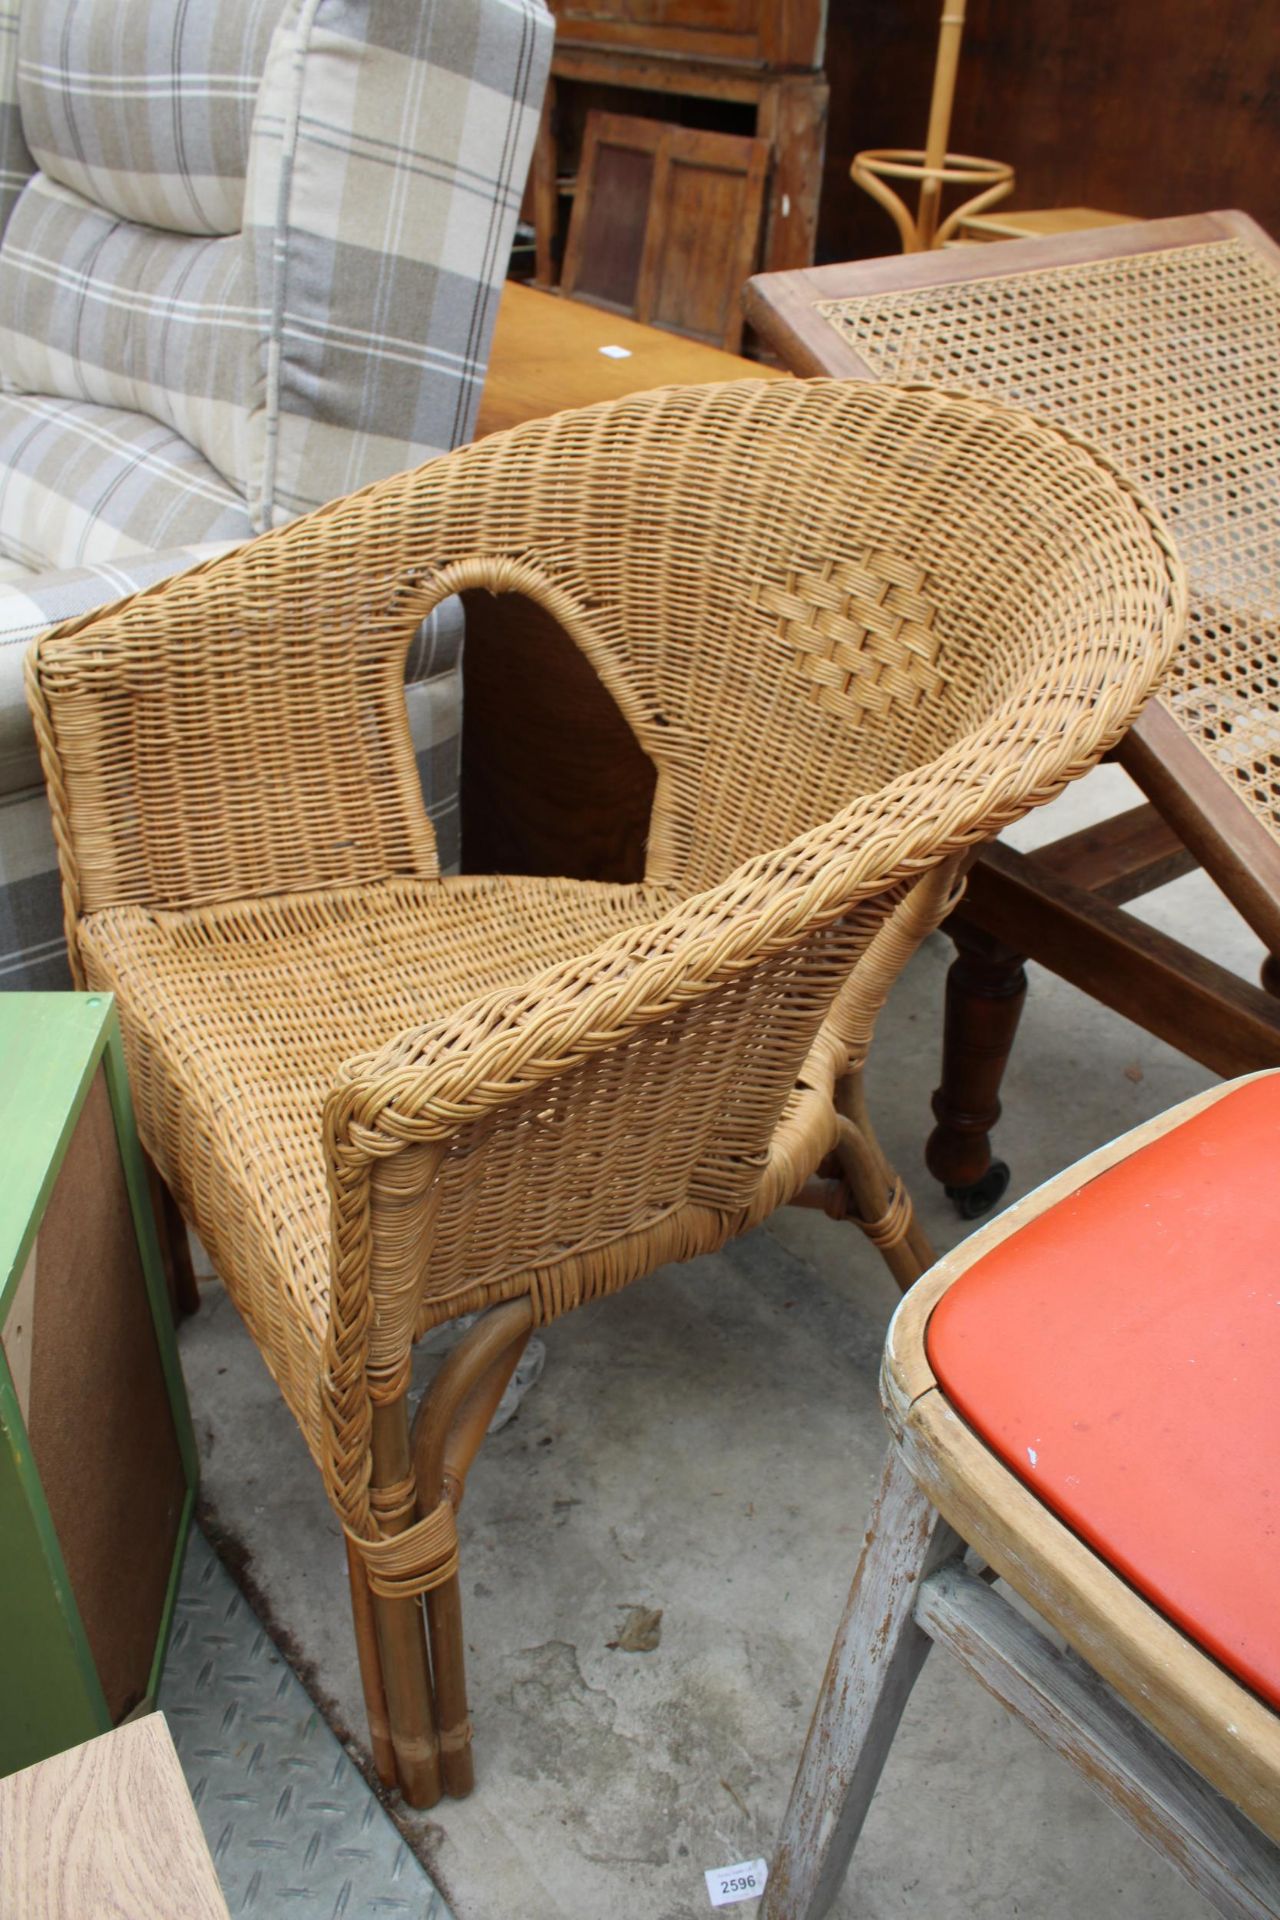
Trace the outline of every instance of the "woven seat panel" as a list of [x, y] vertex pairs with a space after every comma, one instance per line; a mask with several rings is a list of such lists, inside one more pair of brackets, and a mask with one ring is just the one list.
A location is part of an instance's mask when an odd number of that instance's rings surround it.
[[1231, 239], [1131, 257], [994, 277], [959, 284], [825, 302], [819, 310], [879, 378], [985, 393], [1047, 415], [1092, 440], [1130, 473], [1166, 518], [1188, 570], [1192, 601], [1188, 637], [1161, 698], [1267, 828], [1280, 838], [1280, 388], [1280, 276], [1253, 249]]
[[472, 876], [437, 882], [405, 881], [179, 915], [122, 907], [88, 917], [80, 935], [90, 984], [117, 994], [142, 1138], [204, 1240], [315, 1453], [319, 1444], [319, 1365], [329, 1309], [329, 1211], [322, 1124], [323, 1102], [343, 1061], [368, 1047], [564, 958], [661, 911], [669, 898], [659, 890], [557, 880]]

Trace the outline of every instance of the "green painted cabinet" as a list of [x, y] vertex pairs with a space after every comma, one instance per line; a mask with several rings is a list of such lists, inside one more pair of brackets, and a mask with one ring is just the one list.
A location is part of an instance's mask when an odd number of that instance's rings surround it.
[[0, 993], [0, 1774], [7, 1774], [105, 1730], [154, 1701], [195, 1492], [196, 1459], [143, 1161], [134, 1125], [116, 1016], [109, 995]]

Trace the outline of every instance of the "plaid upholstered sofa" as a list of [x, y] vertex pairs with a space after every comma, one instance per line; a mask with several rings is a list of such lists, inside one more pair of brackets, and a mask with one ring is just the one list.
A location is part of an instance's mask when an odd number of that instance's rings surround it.
[[[331, 498], [448, 449], [470, 437], [548, 68], [553, 30], [541, 0], [0, 0], [0, 989], [67, 983], [53, 842], [21, 680], [25, 644], [47, 625], [142, 587]], [[426, 795], [446, 858], [456, 831], [460, 609], [453, 602], [426, 624], [408, 665], [407, 700]]]

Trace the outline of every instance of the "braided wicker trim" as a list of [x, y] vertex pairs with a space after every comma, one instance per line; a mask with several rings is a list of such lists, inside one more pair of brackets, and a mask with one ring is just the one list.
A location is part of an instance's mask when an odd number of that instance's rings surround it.
[[347, 1528], [346, 1533], [365, 1566], [373, 1593], [388, 1598], [413, 1598], [443, 1585], [457, 1573], [459, 1561], [455, 1510], [448, 1500], [443, 1500], [432, 1512], [403, 1532], [386, 1538], [371, 1539], [359, 1536]]
[[872, 1243], [882, 1250], [896, 1245], [904, 1239], [911, 1224], [912, 1210], [910, 1198], [901, 1179], [896, 1179], [885, 1212], [873, 1221], [854, 1215], [858, 1225]]

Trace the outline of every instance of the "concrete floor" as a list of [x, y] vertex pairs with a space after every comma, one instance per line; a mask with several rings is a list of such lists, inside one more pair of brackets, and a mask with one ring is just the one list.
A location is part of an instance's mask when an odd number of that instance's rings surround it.
[[[849, 1583], [883, 1452], [875, 1373], [896, 1290], [858, 1232], [810, 1213], [787, 1211], [718, 1255], [665, 1271], [548, 1329], [546, 1372], [509, 1428], [489, 1442], [473, 1474], [461, 1525], [478, 1783], [474, 1796], [407, 1820], [408, 1830], [460, 1920], [675, 1920], [709, 1911], [702, 1870], [771, 1852], [834, 1627]], [[946, 1920], [1072, 1920], [1106, 1911], [1110, 1920], [1192, 1920], [1210, 1910], [1048, 1752], [936, 1652], [915, 1692], [836, 1914], [870, 1920], [924, 1911]], [[212, 1510], [249, 1556], [249, 1573], [339, 1725], [364, 1742], [340, 1537], [300, 1438], [227, 1300], [215, 1283], [181, 1337]], [[1036, 970], [1007, 1087], [999, 1147], [1013, 1165], [1012, 1198], [1124, 1129], [1210, 1083], [1205, 1071]], [[908, 1177], [934, 1242], [949, 1247], [966, 1231], [922, 1169], [920, 1154], [936, 1070], [946, 943], [937, 938], [917, 958], [887, 1011], [871, 1073], [874, 1109], [887, 1150]], [[1146, 915], [1255, 978], [1261, 950], [1198, 875], [1149, 897]], [[1124, 775], [1107, 768], [1010, 836], [1029, 845], [1126, 803]], [[660, 1646], [646, 1654], [610, 1649], [631, 1606], [662, 1609]]]

